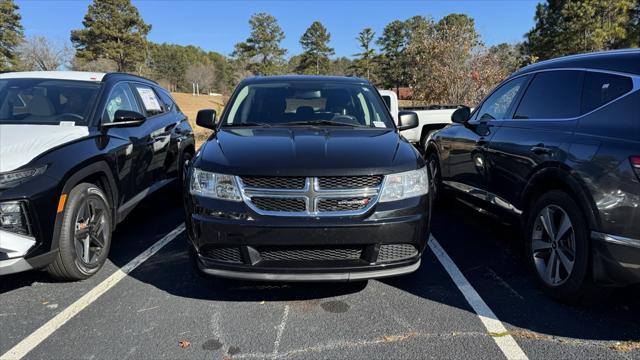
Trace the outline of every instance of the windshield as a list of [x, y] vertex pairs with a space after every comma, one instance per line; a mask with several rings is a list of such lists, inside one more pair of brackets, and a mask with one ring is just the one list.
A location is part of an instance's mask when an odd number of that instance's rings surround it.
[[100, 85], [96, 83], [81, 81], [42, 79], [0, 79], [0, 124], [58, 124], [62, 122], [72, 122], [76, 125], [88, 125], [88, 117], [93, 107]]
[[367, 85], [357, 84], [295, 81], [246, 85], [237, 91], [222, 122], [222, 127], [241, 126], [345, 126], [363, 128], [393, 128], [393, 123], [388, 112], [373, 87]]

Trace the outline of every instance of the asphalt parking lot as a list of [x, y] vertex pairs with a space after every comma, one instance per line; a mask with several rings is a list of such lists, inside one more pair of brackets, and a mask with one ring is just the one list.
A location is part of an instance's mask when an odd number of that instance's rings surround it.
[[[640, 358], [640, 290], [632, 288], [618, 290], [604, 303], [588, 308], [574, 308], [551, 301], [538, 290], [523, 263], [518, 228], [477, 212], [456, 201], [438, 207], [432, 219], [433, 236], [445, 251], [438, 256], [430, 248], [425, 252], [421, 268], [411, 275], [377, 281], [341, 284], [300, 284], [240, 282], [198, 277], [189, 265], [183, 232], [172, 231], [182, 225], [182, 209], [166, 205], [171, 194], [160, 192], [144, 202], [115, 232], [109, 261], [95, 278], [75, 283], [55, 283], [40, 271], [0, 277], [0, 357], [10, 358], [16, 354], [35, 359], [45, 359], [269, 358], [500, 358], [524, 355], [530, 358]], [[480, 318], [477, 311], [489, 308], [495, 319]], [[506, 327], [506, 331], [492, 332], [487, 323]], [[455, 268], [443, 266], [443, 254], [452, 260]], [[159, 242], [167, 244], [155, 253], [148, 248]], [[88, 292], [94, 301], [78, 302]], [[456, 278], [456, 268], [464, 276]]]

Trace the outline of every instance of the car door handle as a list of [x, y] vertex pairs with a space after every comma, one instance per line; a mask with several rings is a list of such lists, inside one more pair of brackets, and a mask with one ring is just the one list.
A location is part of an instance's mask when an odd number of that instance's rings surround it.
[[537, 144], [539, 145], [535, 146], [530, 149], [534, 154], [539, 155], [550, 154], [552, 150], [544, 146], [544, 144]]

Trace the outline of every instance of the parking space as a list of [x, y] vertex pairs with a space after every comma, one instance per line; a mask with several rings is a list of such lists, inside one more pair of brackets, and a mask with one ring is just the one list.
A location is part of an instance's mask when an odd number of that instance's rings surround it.
[[[572, 308], [551, 301], [538, 290], [523, 263], [518, 228], [481, 214], [456, 201], [439, 208], [433, 218], [433, 235], [477, 293], [507, 329], [505, 333], [490, 333], [436, 255], [429, 249], [425, 252], [421, 268], [411, 275], [377, 281], [340, 284], [327, 283], [310, 284], [238, 282], [197, 276], [189, 265], [183, 232], [32, 349], [25, 358], [179, 358], [425, 358], [429, 357], [494, 358], [509, 356], [498, 344], [503, 337], [511, 335], [528, 358], [604, 357], [609, 358], [640, 358], [640, 309], [638, 289], [622, 289], [605, 302], [589, 309]], [[4, 354], [89, 291], [181, 224], [183, 211], [170, 204], [170, 195], [162, 191], [143, 203], [116, 231], [109, 262], [97, 277], [78, 283], [53, 283], [42, 273], [28, 273], [3, 277], [0, 286], [0, 354]]]

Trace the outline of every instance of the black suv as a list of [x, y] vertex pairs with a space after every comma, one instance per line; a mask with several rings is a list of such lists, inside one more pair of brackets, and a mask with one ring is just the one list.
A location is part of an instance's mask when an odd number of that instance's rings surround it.
[[106, 260], [111, 242], [111, 232], [139, 202], [156, 189], [184, 177], [186, 166], [194, 153], [193, 132], [186, 119], [167, 91], [147, 79], [120, 73], [44, 72], [0, 73], [0, 275], [45, 267], [55, 277], [66, 279], [84, 279], [96, 273]]
[[196, 156], [189, 174], [190, 182], [186, 201], [187, 225], [192, 258], [199, 271], [213, 275], [241, 279], [301, 281], [368, 279], [408, 273], [418, 269], [429, 229], [430, 200], [426, 166], [418, 151], [399, 135], [399, 130], [418, 126], [416, 113], [401, 113], [398, 130], [377, 90], [365, 80], [344, 77], [284, 76], [253, 78], [243, 81], [236, 89], [217, 124], [213, 110], [200, 110], [197, 120], [198, 125], [216, 130]]
[[528, 258], [541, 285], [553, 296], [569, 302], [580, 300], [598, 290], [598, 285], [622, 285], [640, 283], [640, 50], [623, 50], [566, 57], [539, 63], [519, 70], [497, 87], [471, 114], [468, 108], [459, 109], [452, 116], [453, 124], [435, 134], [429, 141], [426, 155], [436, 185], [456, 190], [457, 194], [478, 205], [518, 216], [524, 223]]

